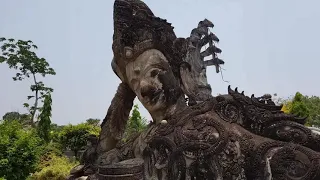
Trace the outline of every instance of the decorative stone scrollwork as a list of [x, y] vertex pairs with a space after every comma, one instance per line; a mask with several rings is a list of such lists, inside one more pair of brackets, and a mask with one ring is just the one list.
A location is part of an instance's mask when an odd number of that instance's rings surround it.
[[[231, 154], [238, 151], [237, 156], [239, 155], [240, 142], [229, 142], [228, 138], [228, 134], [225, 128], [211, 117], [206, 115], [192, 116], [193, 115], [186, 117], [185, 125], [181, 126], [176, 124], [173, 132], [167, 135], [167, 137], [157, 137], [151, 140], [144, 152], [146, 179], [153, 179], [150, 177], [166, 177], [165, 174], [170, 179], [182, 179], [189, 178], [193, 179], [197, 178], [210, 179], [218, 179], [223, 177], [220, 165], [220, 159], [224, 160], [229, 159], [230, 162], [234, 162], [234, 158]], [[236, 171], [234, 163], [229, 165], [225, 164], [225, 168], [229, 168], [238, 174], [242, 172]], [[158, 127], [168, 127], [168, 124], [162, 125], [162, 124]], [[168, 137], [174, 137], [174, 143]], [[242, 164], [240, 164], [239, 169], [241, 169]], [[237, 150], [234, 149], [236, 146]]]
[[264, 130], [263, 135], [271, 138], [287, 142], [291, 142], [296, 143], [302, 145], [307, 145], [310, 141], [312, 139], [312, 135], [311, 130], [302, 125], [288, 121], [281, 121], [273, 123], [269, 126], [264, 128]]
[[173, 132], [175, 127], [174, 125], [170, 124], [166, 123], [168, 124], [162, 124], [158, 125], [157, 134], [157, 136], [164, 136], [169, 134]]
[[319, 156], [315, 153], [301, 146], [296, 145], [292, 144], [287, 144], [280, 142], [265, 142], [260, 145], [256, 150], [254, 155], [251, 160], [251, 171], [248, 171], [248, 177], [255, 179], [261, 180], [272, 178], [279, 180], [305, 180], [314, 179], [319, 176], [319, 172], [316, 171], [319, 169]]
[[219, 116], [224, 120], [228, 122], [233, 123], [243, 124], [244, 115], [243, 114], [243, 110], [239, 108], [241, 108], [241, 107], [237, 102], [230, 100], [226, 100], [220, 96], [218, 101], [221, 101], [215, 105], [214, 108], [214, 109]]
[[302, 125], [305, 123], [305, 118], [300, 118], [290, 114], [286, 114], [281, 111], [281, 106], [277, 106], [270, 102], [272, 100], [259, 97], [260, 98], [255, 98], [252, 94], [251, 98], [245, 96], [243, 92], [239, 94], [238, 89], [232, 90], [229, 85], [228, 92], [231, 97], [225, 96], [219, 96], [216, 98], [218, 102], [215, 106], [214, 109], [219, 116], [224, 120], [231, 123], [236, 123], [242, 126], [246, 129], [256, 134], [261, 135], [283, 141], [304, 144], [312, 139], [311, 130]]
[[[306, 119], [307, 118], [301, 118], [290, 114], [286, 114], [281, 111], [282, 106], [278, 106], [274, 105], [271, 103], [265, 103], [265, 101], [261, 101], [261, 97], [257, 98], [255, 98], [253, 94], [250, 99], [249, 97], [244, 95], [244, 92], [240, 93], [238, 92], [237, 88], [234, 90], [232, 90], [229, 85], [228, 89], [228, 93], [232, 96], [233, 101], [238, 102], [239, 106], [239, 110], [243, 110], [244, 115], [246, 119], [244, 119], [244, 126], [248, 126], [250, 124], [254, 124], [257, 126], [264, 126], [265, 124], [269, 124], [273, 122], [285, 120], [292, 121], [300, 124], [304, 124]], [[260, 133], [262, 129], [258, 130], [256, 131]]]
[[245, 171], [244, 167], [245, 163], [245, 157], [242, 151], [241, 146], [240, 139], [234, 136], [230, 136], [228, 142], [222, 152], [218, 154], [218, 159], [222, 170], [223, 179], [242, 179], [240, 180], [246, 179], [245, 176]]
[[205, 115], [200, 115], [192, 118], [192, 120], [187, 121], [185, 125], [181, 127], [176, 127], [175, 133], [174, 134], [176, 143], [180, 145], [187, 143], [193, 142], [196, 143], [201, 142], [205, 142], [211, 146], [205, 150], [204, 151], [205, 155], [212, 154], [213, 154], [220, 151], [225, 145], [227, 141], [228, 137], [228, 135], [226, 129], [219, 123], [215, 121], [212, 117]]
[[145, 149], [143, 153], [144, 161], [144, 165], [145, 179], [150, 179], [158, 177], [160, 179], [165, 179], [167, 176], [167, 170], [169, 158], [170, 154], [173, 152], [176, 147], [175, 143], [173, 142], [169, 139], [165, 137], [154, 137], [148, 144], [147, 148]]
[[206, 143], [196, 142], [188, 142], [190, 143], [185, 143], [180, 146], [170, 155], [168, 172], [168, 176], [170, 180], [183, 180], [187, 178], [195, 177], [198, 178], [202, 177], [202, 178], [211, 176], [212, 178], [213, 172], [214, 172], [218, 170], [219, 169], [214, 169], [214, 171], [212, 171], [210, 163], [210, 159], [206, 156], [204, 151], [209, 148], [211, 147], [211, 145]]
[[[214, 148], [218, 151], [213, 151], [212, 145], [207, 143], [201, 142], [193, 142], [181, 144], [181, 146], [179, 147], [171, 154], [169, 162], [169, 177], [173, 177], [170, 179], [245, 179], [244, 162], [244, 156], [240, 149], [240, 143], [235, 139], [229, 139], [223, 148]], [[210, 154], [206, 153], [211, 152]], [[211, 149], [210, 151], [207, 149]]]
[[165, 136], [171, 133], [178, 127], [184, 126], [186, 121], [187, 121], [192, 117], [203, 114], [210, 111], [214, 105], [215, 104], [215, 100], [213, 99], [208, 99], [207, 101], [200, 103], [190, 107], [190, 110], [189, 108], [178, 112], [173, 116], [171, 117], [170, 121], [166, 124], [162, 124], [158, 125], [156, 136]]

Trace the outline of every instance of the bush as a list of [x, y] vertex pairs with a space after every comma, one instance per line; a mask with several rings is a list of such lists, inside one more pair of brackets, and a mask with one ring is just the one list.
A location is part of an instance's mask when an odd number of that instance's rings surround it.
[[54, 154], [59, 155], [59, 156], [63, 154], [62, 149], [62, 145], [58, 143], [54, 142], [51, 142], [49, 143], [44, 147], [42, 151], [43, 155], [46, 154]]
[[100, 127], [86, 123], [80, 123], [82, 124], [74, 125], [68, 125], [64, 127], [63, 128], [59, 134], [59, 136], [60, 142], [64, 149], [69, 149], [73, 151], [77, 158], [78, 151], [79, 152], [87, 143], [87, 138], [90, 134], [99, 135], [100, 129]]
[[26, 179], [30, 173], [34, 172], [39, 161], [39, 157], [41, 152], [41, 139], [37, 137], [35, 131], [22, 129], [24, 128], [16, 119], [11, 121], [3, 121], [0, 125], [0, 177], [11, 180], [19, 180]]
[[77, 165], [79, 163], [75, 162], [71, 162], [67, 157], [62, 156], [58, 156], [52, 153], [47, 156], [45, 160], [44, 158], [39, 165], [40, 166], [38, 167], [42, 169], [37, 172], [36, 172], [29, 177], [29, 180], [49, 180], [47, 179], [54, 180], [65, 180], [66, 178], [69, 174], [71, 169]]

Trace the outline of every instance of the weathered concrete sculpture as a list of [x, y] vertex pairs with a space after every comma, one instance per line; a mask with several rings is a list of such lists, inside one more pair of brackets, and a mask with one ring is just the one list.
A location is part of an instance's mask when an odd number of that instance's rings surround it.
[[[207, 84], [206, 73], [206, 66], [224, 64], [215, 54], [222, 51], [211, 43], [219, 39], [213, 34], [208, 34], [208, 28], [214, 25], [208, 20], [201, 21], [188, 38], [177, 38], [170, 23], [163, 19], [156, 17], [144, 3], [138, 0], [115, 0], [114, 9], [114, 37], [113, 46], [114, 58], [112, 62], [113, 70], [122, 81], [108, 111], [107, 115], [102, 125], [102, 129], [96, 151], [95, 166], [99, 168], [88, 179], [115, 179], [128, 180], [141, 179], [172, 180], [197, 179], [220, 180], [224, 179], [231, 180], [288, 180], [320, 180], [320, 137], [304, 126], [305, 119], [283, 113], [280, 106], [276, 106], [268, 95], [260, 97], [248, 97], [229, 87], [228, 94], [215, 97], [211, 96], [211, 87]], [[150, 113], [154, 121], [149, 125], [148, 129], [125, 143], [120, 141], [130, 110], [136, 96]], [[193, 101], [188, 106], [185, 102], [185, 94]], [[201, 47], [208, 43], [210, 47], [201, 53]], [[213, 55], [212, 60], [204, 61], [204, 56]]]

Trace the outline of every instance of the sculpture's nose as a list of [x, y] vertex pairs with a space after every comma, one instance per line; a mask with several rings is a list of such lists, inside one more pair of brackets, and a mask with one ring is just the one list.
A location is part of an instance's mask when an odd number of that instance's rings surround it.
[[141, 95], [143, 97], [152, 97], [153, 93], [157, 90], [146, 80], [142, 80], [140, 83]]
[[149, 84], [147, 80], [144, 79], [140, 81], [140, 88], [147, 87]]
[[148, 96], [149, 88], [149, 83], [145, 80], [141, 80], [140, 82], [141, 96], [144, 97]]

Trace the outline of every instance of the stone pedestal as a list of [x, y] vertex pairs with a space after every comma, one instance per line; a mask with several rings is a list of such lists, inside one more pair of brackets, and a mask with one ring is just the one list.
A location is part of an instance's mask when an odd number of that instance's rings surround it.
[[99, 180], [143, 180], [143, 170], [144, 168], [142, 159], [128, 159], [130, 160], [121, 161], [121, 162], [110, 165], [102, 166], [99, 167], [99, 172], [97, 176]]

